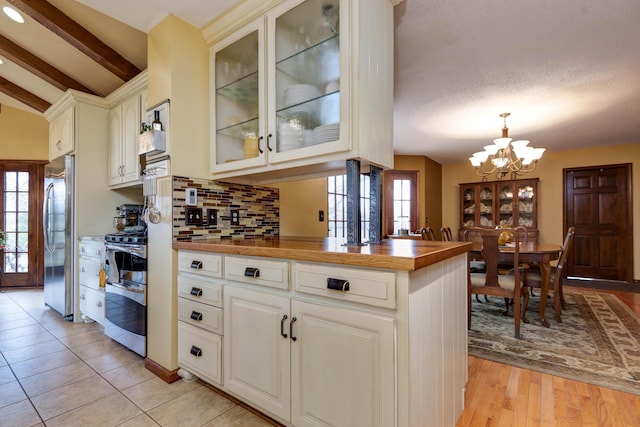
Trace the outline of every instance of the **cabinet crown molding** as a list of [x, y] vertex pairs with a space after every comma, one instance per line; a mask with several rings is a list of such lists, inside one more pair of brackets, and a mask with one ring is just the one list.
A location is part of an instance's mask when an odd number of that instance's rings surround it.
[[249, 22], [263, 15], [275, 6], [283, 2], [283, 0], [245, 0], [232, 8], [203, 28], [202, 34], [209, 48], [217, 41], [225, 37]]
[[148, 83], [148, 71], [146, 69], [132, 79], [115, 90], [104, 98], [107, 105], [111, 108], [133, 95], [137, 94], [146, 88]]
[[79, 91], [71, 89], [68, 89], [63, 96], [54, 104], [47, 109], [43, 114], [46, 120], [50, 122], [59, 116], [63, 112], [67, 110], [71, 106], [78, 102], [103, 108], [108, 108], [104, 98]]

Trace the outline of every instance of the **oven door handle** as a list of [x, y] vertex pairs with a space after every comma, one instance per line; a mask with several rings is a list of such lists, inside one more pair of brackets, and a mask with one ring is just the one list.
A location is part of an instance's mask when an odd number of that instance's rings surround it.
[[144, 289], [145, 288], [139, 289], [128, 287], [119, 283], [109, 283], [109, 285], [122, 289], [126, 291], [137, 293], [144, 293]]
[[124, 245], [111, 243], [107, 243], [105, 247], [106, 250], [118, 251], [132, 254], [138, 256], [142, 258], [146, 258], [145, 247], [141, 245]]

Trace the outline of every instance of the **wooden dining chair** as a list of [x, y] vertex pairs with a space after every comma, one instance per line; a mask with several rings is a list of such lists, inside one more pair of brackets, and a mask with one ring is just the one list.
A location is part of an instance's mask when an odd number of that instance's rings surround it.
[[420, 232], [422, 236], [422, 240], [428, 240], [433, 241], [435, 240], [435, 236], [432, 228], [430, 227], [424, 227], [422, 228], [421, 228]]
[[441, 236], [441, 240], [444, 241], [453, 241], [453, 239], [451, 229], [450, 227], [441, 227], [440, 230]]
[[[529, 297], [519, 262], [519, 251], [520, 239], [517, 232], [511, 229], [490, 229], [473, 227], [465, 230], [464, 235], [464, 241], [474, 241], [481, 245], [481, 254], [485, 264], [486, 273], [474, 272], [468, 267], [468, 327], [471, 328], [471, 303], [472, 294], [492, 295], [504, 298], [506, 309], [503, 315], [508, 315], [511, 298], [513, 302], [515, 338], [520, 338], [520, 326], [521, 320], [526, 322], [525, 311], [521, 309], [527, 306]], [[500, 246], [498, 241], [501, 233], [511, 233], [514, 248], [512, 268], [504, 274], [499, 274], [499, 265], [504, 266], [500, 261]], [[482, 240], [478, 243], [478, 236]], [[521, 304], [521, 299], [525, 300]]]
[[[563, 243], [563, 248], [556, 267], [552, 267], [549, 281], [550, 285], [549, 289], [553, 291], [553, 298], [556, 321], [561, 322], [561, 308], [566, 310], [566, 302], [564, 298], [562, 289], [566, 263], [569, 254], [573, 247], [573, 243], [575, 232], [575, 227], [569, 227]], [[527, 270], [524, 277], [527, 287], [532, 288], [542, 288], [542, 277], [538, 266], [532, 265]]]

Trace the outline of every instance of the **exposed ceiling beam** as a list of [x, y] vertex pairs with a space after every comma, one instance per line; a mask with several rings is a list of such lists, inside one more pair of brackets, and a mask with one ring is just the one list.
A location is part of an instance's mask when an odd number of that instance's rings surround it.
[[142, 71], [100, 40], [83, 27], [46, 0], [9, 0], [7, 1], [25, 13], [97, 62], [119, 78], [126, 82], [133, 78]]
[[0, 55], [39, 77], [61, 90], [65, 91], [69, 88], [96, 95], [97, 94], [72, 78], [31, 53], [4, 36], [0, 35]]
[[43, 99], [9, 81], [2, 77], [0, 77], [0, 92], [4, 93], [9, 96], [42, 113], [48, 109], [51, 105], [50, 103]]

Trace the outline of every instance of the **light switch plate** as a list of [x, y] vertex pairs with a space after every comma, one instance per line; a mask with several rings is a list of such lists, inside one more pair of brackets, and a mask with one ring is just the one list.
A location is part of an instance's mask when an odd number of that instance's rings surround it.
[[185, 224], [188, 225], [202, 225], [202, 208], [185, 208]]
[[196, 206], [197, 204], [197, 189], [195, 188], [187, 188], [185, 191], [185, 205], [190, 206]]

